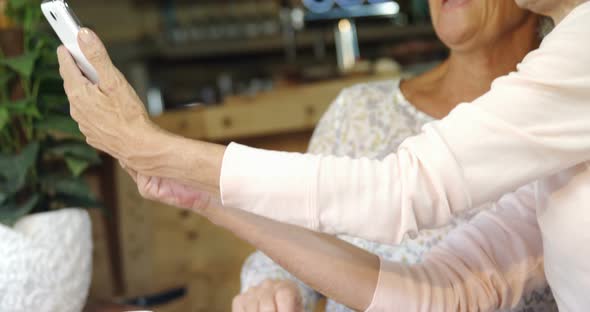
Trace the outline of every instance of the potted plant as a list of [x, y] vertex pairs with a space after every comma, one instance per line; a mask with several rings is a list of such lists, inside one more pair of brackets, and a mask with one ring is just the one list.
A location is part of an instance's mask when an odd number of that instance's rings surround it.
[[91, 279], [91, 256], [92, 247], [90, 219], [86, 211], [68, 207], [99, 207], [82, 175], [86, 169], [101, 162], [97, 152], [86, 144], [75, 123], [69, 116], [67, 101], [59, 74], [56, 53], [58, 41], [46, 28], [40, 10], [40, 0], [0, 0], [0, 228], [0, 311], [80, 311], [84, 305]]

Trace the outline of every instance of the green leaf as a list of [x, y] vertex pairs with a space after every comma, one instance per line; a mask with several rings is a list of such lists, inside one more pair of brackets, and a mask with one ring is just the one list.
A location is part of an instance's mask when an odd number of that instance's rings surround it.
[[90, 165], [88, 161], [81, 159], [73, 157], [66, 157], [65, 160], [66, 164], [70, 171], [75, 177], [79, 177], [89, 166]]
[[33, 71], [35, 63], [38, 57], [37, 53], [31, 52], [16, 57], [5, 59], [0, 59], [0, 63], [1, 63], [15, 71], [21, 75], [26, 77], [30, 77]]
[[9, 0], [5, 9], [4, 14], [9, 17], [15, 22], [22, 23], [25, 14], [27, 9], [31, 9], [31, 6], [36, 4], [38, 6], [39, 4], [34, 1], [22, 0]]
[[35, 9], [31, 8], [25, 10], [25, 14], [23, 22], [23, 27], [26, 32], [31, 32], [36, 24], [36, 18]]
[[9, 0], [9, 5], [14, 9], [20, 9], [24, 8], [27, 3], [27, 0]]
[[45, 66], [50, 67], [57, 73], [59, 73], [57, 69], [58, 67], [58, 59], [56, 51], [61, 42], [59, 40], [56, 35], [52, 31], [51, 33], [47, 32], [39, 32], [40, 40], [46, 41], [46, 46], [39, 51], [40, 55], [40, 63]]
[[1, 132], [8, 123], [10, 119], [10, 116], [6, 107], [7, 106], [0, 106], [0, 130]]
[[41, 178], [41, 182], [44, 190], [51, 194], [56, 194], [84, 198], [93, 198], [92, 192], [86, 182], [83, 178], [65, 176], [61, 175], [51, 174]]
[[63, 141], [47, 149], [46, 153], [51, 156], [60, 157], [73, 157], [82, 160], [86, 161], [89, 165], [99, 164], [101, 161], [98, 152], [94, 149], [88, 145], [82, 142], [70, 141]]
[[15, 76], [14, 72], [2, 70], [1, 72], [0, 70], [0, 86], [6, 86], [10, 80], [12, 80]]
[[35, 194], [25, 202], [19, 205], [18, 205], [13, 202], [9, 202], [3, 205], [0, 205], [0, 223], [2, 223], [11, 226], [15, 224], [19, 219], [28, 214], [33, 210], [39, 201], [39, 194]]
[[52, 114], [47, 116], [42, 120], [36, 123], [35, 127], [39, 130], [51, 131], [55, 131], [64, 134], [69, 135], [76, 138], [83, 138], [83, 136], [79, 130], [77, 123], [69, 117], [67, 117], [55, 114]]
[[38, 119], [42, 118], [42, 116], [38, 109], [35, 105], [29, 105], [18, 111], [15, 111], [15, 113], [24, 115], [25, 116], [30, 116], [34, 118]]
[[7, 194], [0, 192], [0, 205], [1, 205], [7, 200], [8, 196]]
[[41, 118], [41, 115], [34, 102], [30, 99], [23, 99], [13, 102], [9, 102], [3, 104], [11, 114], [18, 115], [30, 116], [36, 118]]
[[55, 186], [57, 194], [61, 194], [66, 195], [77, 197], [91, 197], [92, 192], [85, 181], [79, 178], [71, 178], [65, 179], [59, 181]]
[[10, 194], [13, 194], [19, 190], [25, 185], [28, 172], [33, 165], [34, 165], [38, 155], [39, 149], [39, 144], [36, 142], [30, 144], [18, 155], [0, 155], [0, 191]]

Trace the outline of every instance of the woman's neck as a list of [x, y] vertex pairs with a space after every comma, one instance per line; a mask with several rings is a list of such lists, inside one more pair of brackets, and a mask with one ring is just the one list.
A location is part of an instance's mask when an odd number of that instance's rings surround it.
[[527, 53], [538, 46], [539, 40], [535, 31], [530, 31], [537, 28], [537, 18], [532, 16], [528, 21], [511, 33], [504, 35], [502, 39], [490, 45], [468, 51], [452, 51], [449, 58], [436, 68], [422, 75], [401, 83], [402, 91], [408, 100], [420, 110], [436, 118], [441, 118], [447, 115], [454, 107], [463, 102], [471, 102], [488, 91], [494, 79], [507, 74], [516, 69], [516, 65], [522, 60]]

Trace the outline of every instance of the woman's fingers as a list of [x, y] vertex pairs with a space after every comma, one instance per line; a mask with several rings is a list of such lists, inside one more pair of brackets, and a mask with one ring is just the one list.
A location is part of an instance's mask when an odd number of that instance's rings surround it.
[[154, 189], [154, 185], [155, 185], [153, 182], [154, 178], [153, 177], [149, 177], [141, 174], [139, 174], [135, 177], [137, 178], [136, 184], [139, 192], [142, 197], [149, 200], [157, 200], [161, 201], [165, 199], [159, 198], [157, 196], [158, 190]]
[[77, 90], [82, 86], [89, 82], [83, 75], [77, 65], [73, 58], [65, 46], [61, 45], [57, 51], [58, 57], [58, 61], [60, 66], [59, 71], [61, 76], [64, 81], [64, 87], [66, 91], [71, 93], [72, 91]]
[[299, 291], [298, 287], [293, 282], [289, 281], [283, 281], [275, 286], [274, 295], [275, 293], [275, 300], [278, 312], [303, 312], [302, 302]]
[[302, 300], [297, 286], [294, 282], [287, 280], [269, 280], [265, 281], [258, 286], [250, 289], [246, 292], [235, 297], [232, 304], [232, 312], [303, 312]]
[[265, 281], [258, 289], [257, 294], [257, 298], [259, 302], [258, 307], [259, 305], [259, 312], [278, 312], [275, 302], [274, 289], [274, 284], [270, 281]]
[[81, 29], [78, 40], [83, 53], [99, 75], [99, 85], [93, 84], [82, 74], [75, 61], [67, 50], [63, 46], [58, 49], [61, 76], [64, 80], [64, 85], [70, 104], [70, 114], [79, 125], [80, 130], [86, 137], [89, 144], [119, 159], [128, 160], [135, 156], [140, 159], [151, 150], [151, 141], [144, 138], [151, 137], [150, 133], [156, 133], [157, 129], [148, 118], [144, 105], [120, 72], [113, 65], [105, 47], [97, 36], [88, 29]]
[[[64, 88], [70, 104], [70, 113], [73, 119], [80, 123], [81, 131], [82, 129], [83, 122], [86, 118], [87, 113], [84, 108], [84, 105], [87, 105], [90, 99], [94, 99], [98, 96], [96, 87], [82, 74], [75, 61], [67, 49], [63, 45], [58, 48], [57, 54], [60, 66], [59, 71], [61, 76], [64, 81]], [[86, 133], [84, 130], [82, 133]]]
[[239, 295], [235, 297], [232, 302], [232, 312], [245, 312], [243, 303], [244, 297], [241, 295]]
[[243, 307], [245, 312], [259, 312], [259, 303], [256, 296], [253, 294], [248, 293], [250, 294], [247, 294], [243, 303]]
[[87, 28], [82, 28], [79, 33], [78, 40], [80, 48], [90, 63], [96, 71], [99, 77], [99, 86], [102, 91], [106, 93], [110, 93], [120, 86], [123, 80], [120, 73], [113, 64], [103, 43], [93, 31]]
[[262, 311], [259, 309], [259, 305], [260, 287], [254, 287], [243, 293], [235, 297], [232, 303], [232, 312], [257, 312]]

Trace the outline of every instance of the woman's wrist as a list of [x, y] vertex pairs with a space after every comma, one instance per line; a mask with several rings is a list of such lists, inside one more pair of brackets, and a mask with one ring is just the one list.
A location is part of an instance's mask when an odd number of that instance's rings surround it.
[[174, 179], [183, 183], [219, 195], [219, 179], [223, 155], [226, 147], [216, 144], [193, 140], [178, 136], [168, 132], [151, 123], [146, 123], [137, 130], [142, 132], [138, 146], [130, 146], [129, 157], [127, 164], [134, 169], [147, 175]]
[[121, 161], [134, 170], [144, 173], [152, 173], [152, 167], [161, 162], [164, 155], [161, 151], [163, 146], [161, 142], [166, 142], [170, 140], [170, 134], [159, 128], [147, 118], [135, 121], [133, 125], [128, 128], [132, 129], [131, 133], [127, 135], [126, 139], [127, 143], [123, 145], [122, 149], [119, 153], [121, 156]]

